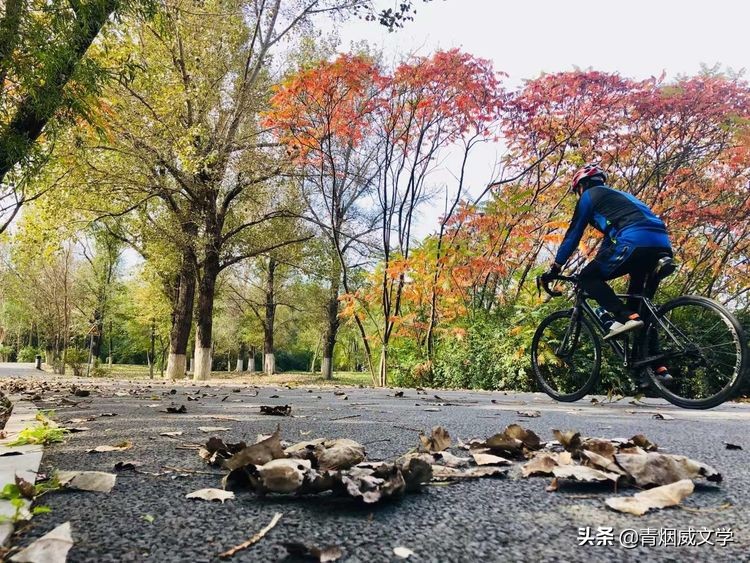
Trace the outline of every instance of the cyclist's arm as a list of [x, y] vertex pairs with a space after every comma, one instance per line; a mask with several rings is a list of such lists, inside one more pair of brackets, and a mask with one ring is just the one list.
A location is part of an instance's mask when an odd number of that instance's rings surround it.
[[588, 192], [584, 192], [577, 204], [572, 218], [570, 224], [555, 258], [555, 264], [561, 268], [575, 251], [582, 237], [583, 233], [593, 214], [593, 206]]

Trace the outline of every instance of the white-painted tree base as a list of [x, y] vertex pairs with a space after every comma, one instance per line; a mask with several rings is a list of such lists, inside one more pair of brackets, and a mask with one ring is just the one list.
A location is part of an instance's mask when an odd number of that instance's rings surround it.
[[187, 359], [186, 354], [179, 354], [169, 353], [166, 373], [166, 377], [170, 379], [180, 379], [184, 378], [185, 374]]
[[243, 364], [243, 360], [240, 356], [240, 358], [238, 358], [236, 366], [236, 371], [242, 374], [244, 365]]
[[247, 371], [250, 373], [255, 373], [256, 371], [255, 361], [254, 357], [252, 357], [248, 359], [248, 366]]
[[210, 378], [212, 363], [212, 351], [210, 347], [205, 348], [195, 347], [195, 370], [193, 376], [193, 380], [204, 380]]
[[264, 354], [264, 373], [267, 375], [273, 375], [275, 372], [275, 356], [272, 352], [271, 354]]
[[321, 362], [321, 373], [322, 377], [329, 379], [332, 377], [332, 358], [324, 357]]

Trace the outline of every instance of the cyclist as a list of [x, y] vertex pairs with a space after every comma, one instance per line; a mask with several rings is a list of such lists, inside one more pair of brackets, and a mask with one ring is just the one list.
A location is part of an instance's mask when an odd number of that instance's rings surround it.
[[[607, 172], [597, 164], [587, 164], [575, 173], [572, 183], [572, 189], [579, 197], [571, 222], [553, 263], [543, 277], [548, 279], [559, 273], [578, 245], [588, 223], [605, 236], [596, 257], [579, 274], [579, 285], [606, 310], [614, 316], [614, 321], [604, 339], [609, 339], [643, 327], [644, 323], [637, 311], [637, 301], [622, 302], [606, 281], [630, 274], [628, 294], [641, 294], [651, 299], [657, 290], [658, 280], [646, 287], [646, 280], [661, 258], [673, 255], [669, 237], [665, 225], [648, 206], [630, 194], [616, 190], [607, 185]], [[667, 368], [660, 365], [655, 372], [665, 380], [671, 380]]]

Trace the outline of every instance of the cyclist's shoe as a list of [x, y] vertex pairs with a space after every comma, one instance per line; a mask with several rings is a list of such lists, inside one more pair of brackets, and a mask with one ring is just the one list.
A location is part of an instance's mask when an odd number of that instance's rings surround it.
[[659, 366], [654, 370], [656, 377], [663, 385], [668, 386], [674, 382], [674, 378], [672, 376], [669, 372], [667, 367], [663, 366]]
[[621, 320], [625, 322], [616, 321], [611, 325], [608, 334], [604, 336], [603, 340], [606, 341], [637, 329], [641, 329], [644, 325], [643, 321], [637, 313], [634, 313]]

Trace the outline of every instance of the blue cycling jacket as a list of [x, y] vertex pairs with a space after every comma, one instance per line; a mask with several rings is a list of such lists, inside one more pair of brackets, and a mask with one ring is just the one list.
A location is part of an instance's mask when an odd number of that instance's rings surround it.
[[603, 185], [590, 188], [583, 193], [576, 206], [573, 217], [555, 259], [556, 264], [564, 265], [577, 248], [586, 226], [590, 225], [605, 235], [599, 254], [609, 256], [614, 259], [623, 258], [625, 253], [629, 255], [636, 247], [652, 247], [671, 248], [671, 246], [665, 225], [651, 210], [648, 206], [630, 194]]

